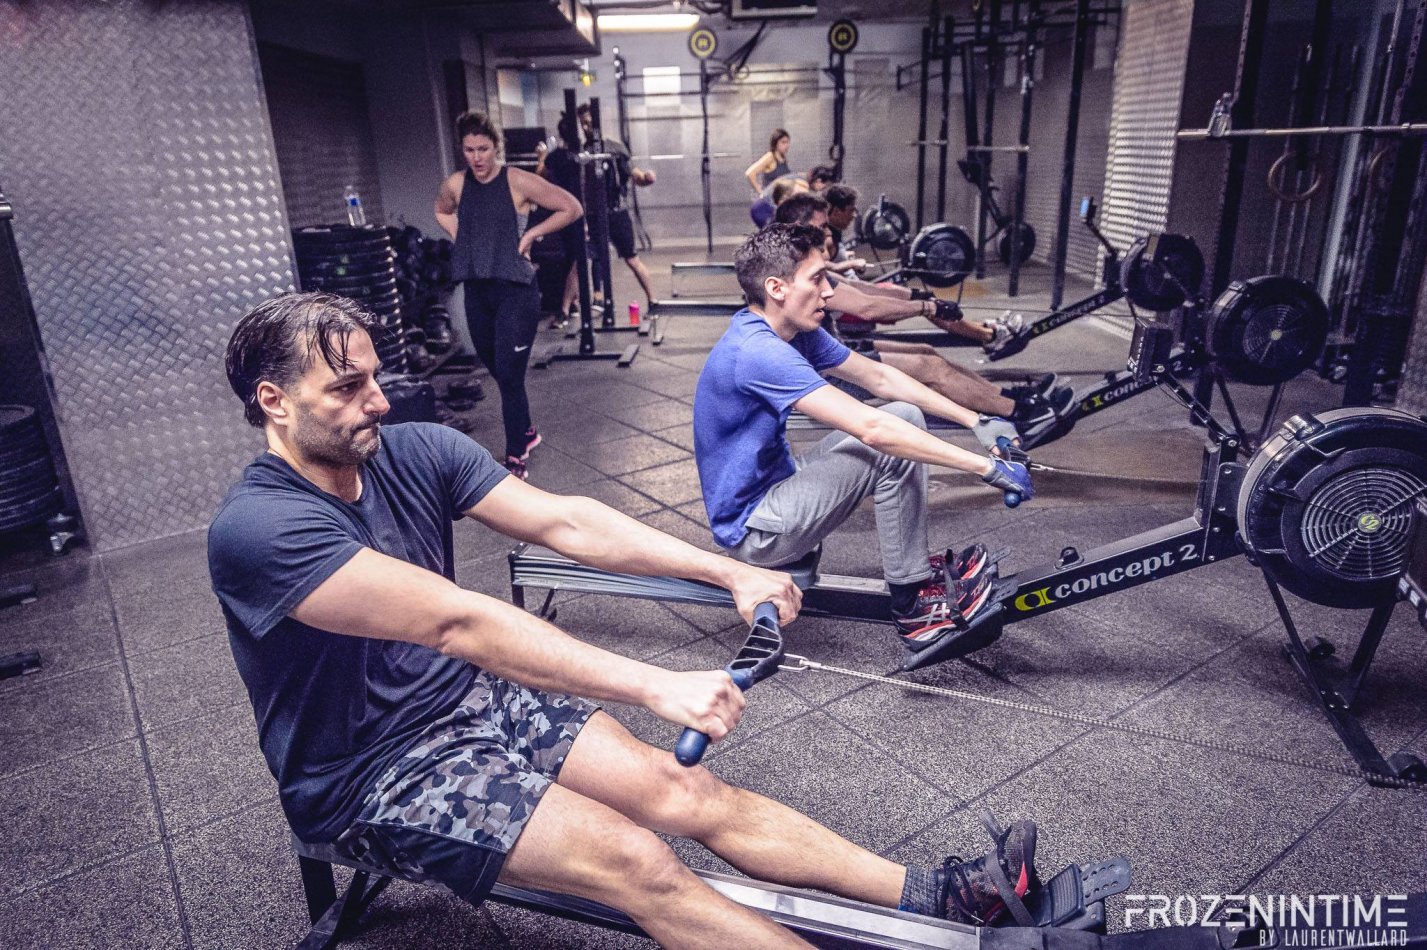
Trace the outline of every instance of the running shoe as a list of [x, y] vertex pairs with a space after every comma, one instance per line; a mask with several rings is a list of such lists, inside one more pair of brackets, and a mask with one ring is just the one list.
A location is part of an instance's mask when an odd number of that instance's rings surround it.
[[544, 441], [533, 425], [525, 434], [525, 448], [523, 453], [519, 456], [519, 460], [523, 462], [528, 461], [532, 449], [540, 445]]
[[978, 613], [989, 601], [994, 588], [994, 572], [983, 569], [980, 574], [964, 581], [956, 580], [950, 592], [944, 583], [929, 581], [919, 592], [913, 608], [908, 614], [894, 614], [901, 641], [907, 649], [918, 652], [938, 642], [943, 635], [953, 630], [965, 629]]
[[1018, 401], [1011, 419], [1022, 433], [1059, 418], [1069, 412], [1075, 403], [1074, 391], [1068, 386], [1060, 386], [1046, 395], [1032, 394]]
[[525, 460], [512, 456], [507, 456], [504, 465], [510, 474], [524, 481], [528, 480], [528, 468]]
[[[976, 543], [968, 546], [950, 559], [954, 570], [952, 580], [966, 580], [974, 577], [983, 570], [989, 558], [989, 552], [983, 544]], [[933, 553], [928, 557], [935, 577], [941, 577], [947, 569], [949, 550]]]
[[1022, 384], [1006, 387], [1003, 391], [1006, 397], [1018, 402], [1022, 399], [1035, 395], [1047, 396], [1059, 386], [1059, 376], [1054, 373], [1043, 373], [1031, 377]]
[[[1007, 913], [1006, 900], [1000, 881], [1009, 884], [1017, 899], [1022, 899], [1042, 886], [1034, 866], [1037, 830], [1034, 821], [1016, 821], [996, 837], [993, 851], [971, 861], [964, 861], [955, 855], [946, 858], [939, 873], [941, 878], [938, 904], [943, 916], [950, 921], [979, 926], [993, 924]], [[990, 863], [993, 859], [999, 867], [999, 875], [992, 870]]]

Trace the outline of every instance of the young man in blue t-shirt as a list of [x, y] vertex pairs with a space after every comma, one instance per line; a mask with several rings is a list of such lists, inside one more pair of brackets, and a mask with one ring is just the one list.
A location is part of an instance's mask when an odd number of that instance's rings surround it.
[[403, 877], [424, 878], [478, 903], [498, 881], [598, 900], [625, 912], [662, 945], [802, 946], [790, 933], [705, 886], [654, 832], [694, 838], [733, 865], [770, 880], [969, 923], [993, 923], [1015, 899], [1040, 886], [1034, 869], [1035, 825], [1021, 820], [999, 835], [993, 852], [967, 863], [951, 857], [937, 869], [903, 867], [857, 846], [785, 806], [720, 781], [704, 768], [683, 769], [669, 752], [642, 744], [590, 700], [640, 705], [666, 720], [723, 738], [741, 718], [743, 695], [724, 671], [670, 672], [586, 645], [524, 610], [454, 584], [452, 523], [462, 516], [608, 571], [698, 578], [728, 588], [745, 619], [761, 602], [773, 602], [785, 622], [796, 616], [801, 596], [789, 577], [699, 550], [586, 498], [551, 495], [508, 475], [484, 449], [456, 431], [429, 424], [380, 425], [388, 405], [376, 381], [375, 319], [350, 300], [321, 294], [286, 294], [243, 317], [229, 344], [226, 371], [250, 421], [265, 433], [268, 450], [248, 466], [209, 527], [209, 564], [237, 665], [254, 708], [262, 751], [279, 786], [282, 807], [296, 834]]
[[[695, 452], [707, 514], [716, 540], [742, 561], [768, 567], [791, 564], [812, 550], [868, 497], [874, 498], [879, 547], [895, 620], [908, 649], [920, 649], [965, 620], [966, 609], [946, 587], [940, 559], [930, 556], [926, 524], [927, 464], [937, 464], [980, 476], [986, 483], [1029, 499], [1034, 494], [1026, 467], [1018, 462], [978, 455], [942, 441], [925, 430], [924, 412], [968, 427], [990, 451], [1001, 437], [1017, 440], [1016, 429], [1003, 419], [981, 416], [935, 392], [895, 368], [854, 353], [820, 327], [831, 291], [822, 227], [774, 223], [752, 236], [735, 255], [736, 275], [750, 306], [734, 315], [728, 330], [713, 348], [700, 375], [694, 406]], [[837, 430], [795, 460], [785, 435], [786, 419], [793, 408]], [[827, 383], [824, 373], [853, 384], [890, 403], [871, 407]]]

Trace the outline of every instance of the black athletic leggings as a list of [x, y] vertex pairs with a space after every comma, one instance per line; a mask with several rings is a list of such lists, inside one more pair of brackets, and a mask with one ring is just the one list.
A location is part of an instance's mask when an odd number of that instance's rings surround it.
[[525, 452], [527, 430], [532, 426], [525, 386], [525, 378], [531, 349], [538, 327], [540, 312], [539, 289], [534, 284], [524, 285], [497, 279], [466, 280], [464, 298], [468, 324], [476, 352], [494, 379], [500, 392], [507, 456], [519, 456]]

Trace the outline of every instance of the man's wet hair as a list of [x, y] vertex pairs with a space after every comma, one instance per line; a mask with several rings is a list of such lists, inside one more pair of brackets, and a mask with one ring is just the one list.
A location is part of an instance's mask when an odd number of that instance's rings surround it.
[[321, 358], [336, 374], [344, 373], [354, 365], [349, 356], [350, 335], [359, 330], [375, 339], [382, 329], [379, 319], [352, 299], [325, 293], [284, 293], [257, 306], [241, 317], [227, 345], [225, 367], [230, 386], [243, 403], [246, 421], [254, 427], [262, 428], [267, 418], [257, 399], [258, 386], [265, 380], [287, 390]]
[[829, 203], [823, 196], [811, 193], [801, 193], [792, 196], [779, 205], [775, 214], [775, 222], [782, 224], [808, 225], [818, 212], [826, 213], [829, 209]]
[[769, 276], [790, 280], [801, 263], [815, 250], [821, 251], [826, 236], [822, 229], [803, 225], [774, 223], [753, 234], [734, 254], [735, 271], [739, 284], [751, 305], [764, 306], [767, 301], [763, 283]]
[[845, 211], [856, 206], [860, 196], [857, 190], [851, 186], [839, 183], [831, 185], [822, 194], [831, 208]]

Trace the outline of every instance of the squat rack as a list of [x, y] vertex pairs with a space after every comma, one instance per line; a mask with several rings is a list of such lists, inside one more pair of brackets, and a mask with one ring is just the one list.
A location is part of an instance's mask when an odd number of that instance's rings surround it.
[[[1019, 293], [1019, 271], [1025, 227], [1024, 216], [1035, 64], [1046, 30], [1071, 28], [1073, 47], [1070, 97], [1057, 216], [1052, 309], [1059, 308], [1063, 297], [1081, 96], [1090, 26], [1104, 25], [1120, 14], [1118, 6], [1092, 5], [1091, 0], [1079, 0], [1048, 6], [1041, 0], [987, 0], [975, 6], [971, 21], [958, 23], [953, 17], [933, 18], [923, 31], [921, 56], [917, 64], [920, 85], [918, 138], [910, 144], [918, 149], [917, 169], [916, 229], [923, 227], [926, 196], [927, 148], [938, 149], [936, 220], [944, 220], [953, 58], [959, 57], [967, 153], [961, 165], [969, 180], [989, 175], [991, 156], [998, 151], [1016, 154], [1016, 186], [1010, 219], [1009, 296]], [[995, 97], [999, 87], [995, 80], [1006, 46], [1015, 47], [1019, 76], [1020, 114], [1016, 144], [999, 146], [994, 143]], [[976, 276], [984, 278], [988, 218], [991, 212], [984, 189], [978, 186]], [[940, 63], [940, 128], [938, 138], [928, 138], [932, 59]], [[978, 113], [977, 56], [985, 59], [987, 78], [984, 109]], [[913, 67], [899, 66], [896, 72], [897, 89], [904, 88], [903, 72]]]

